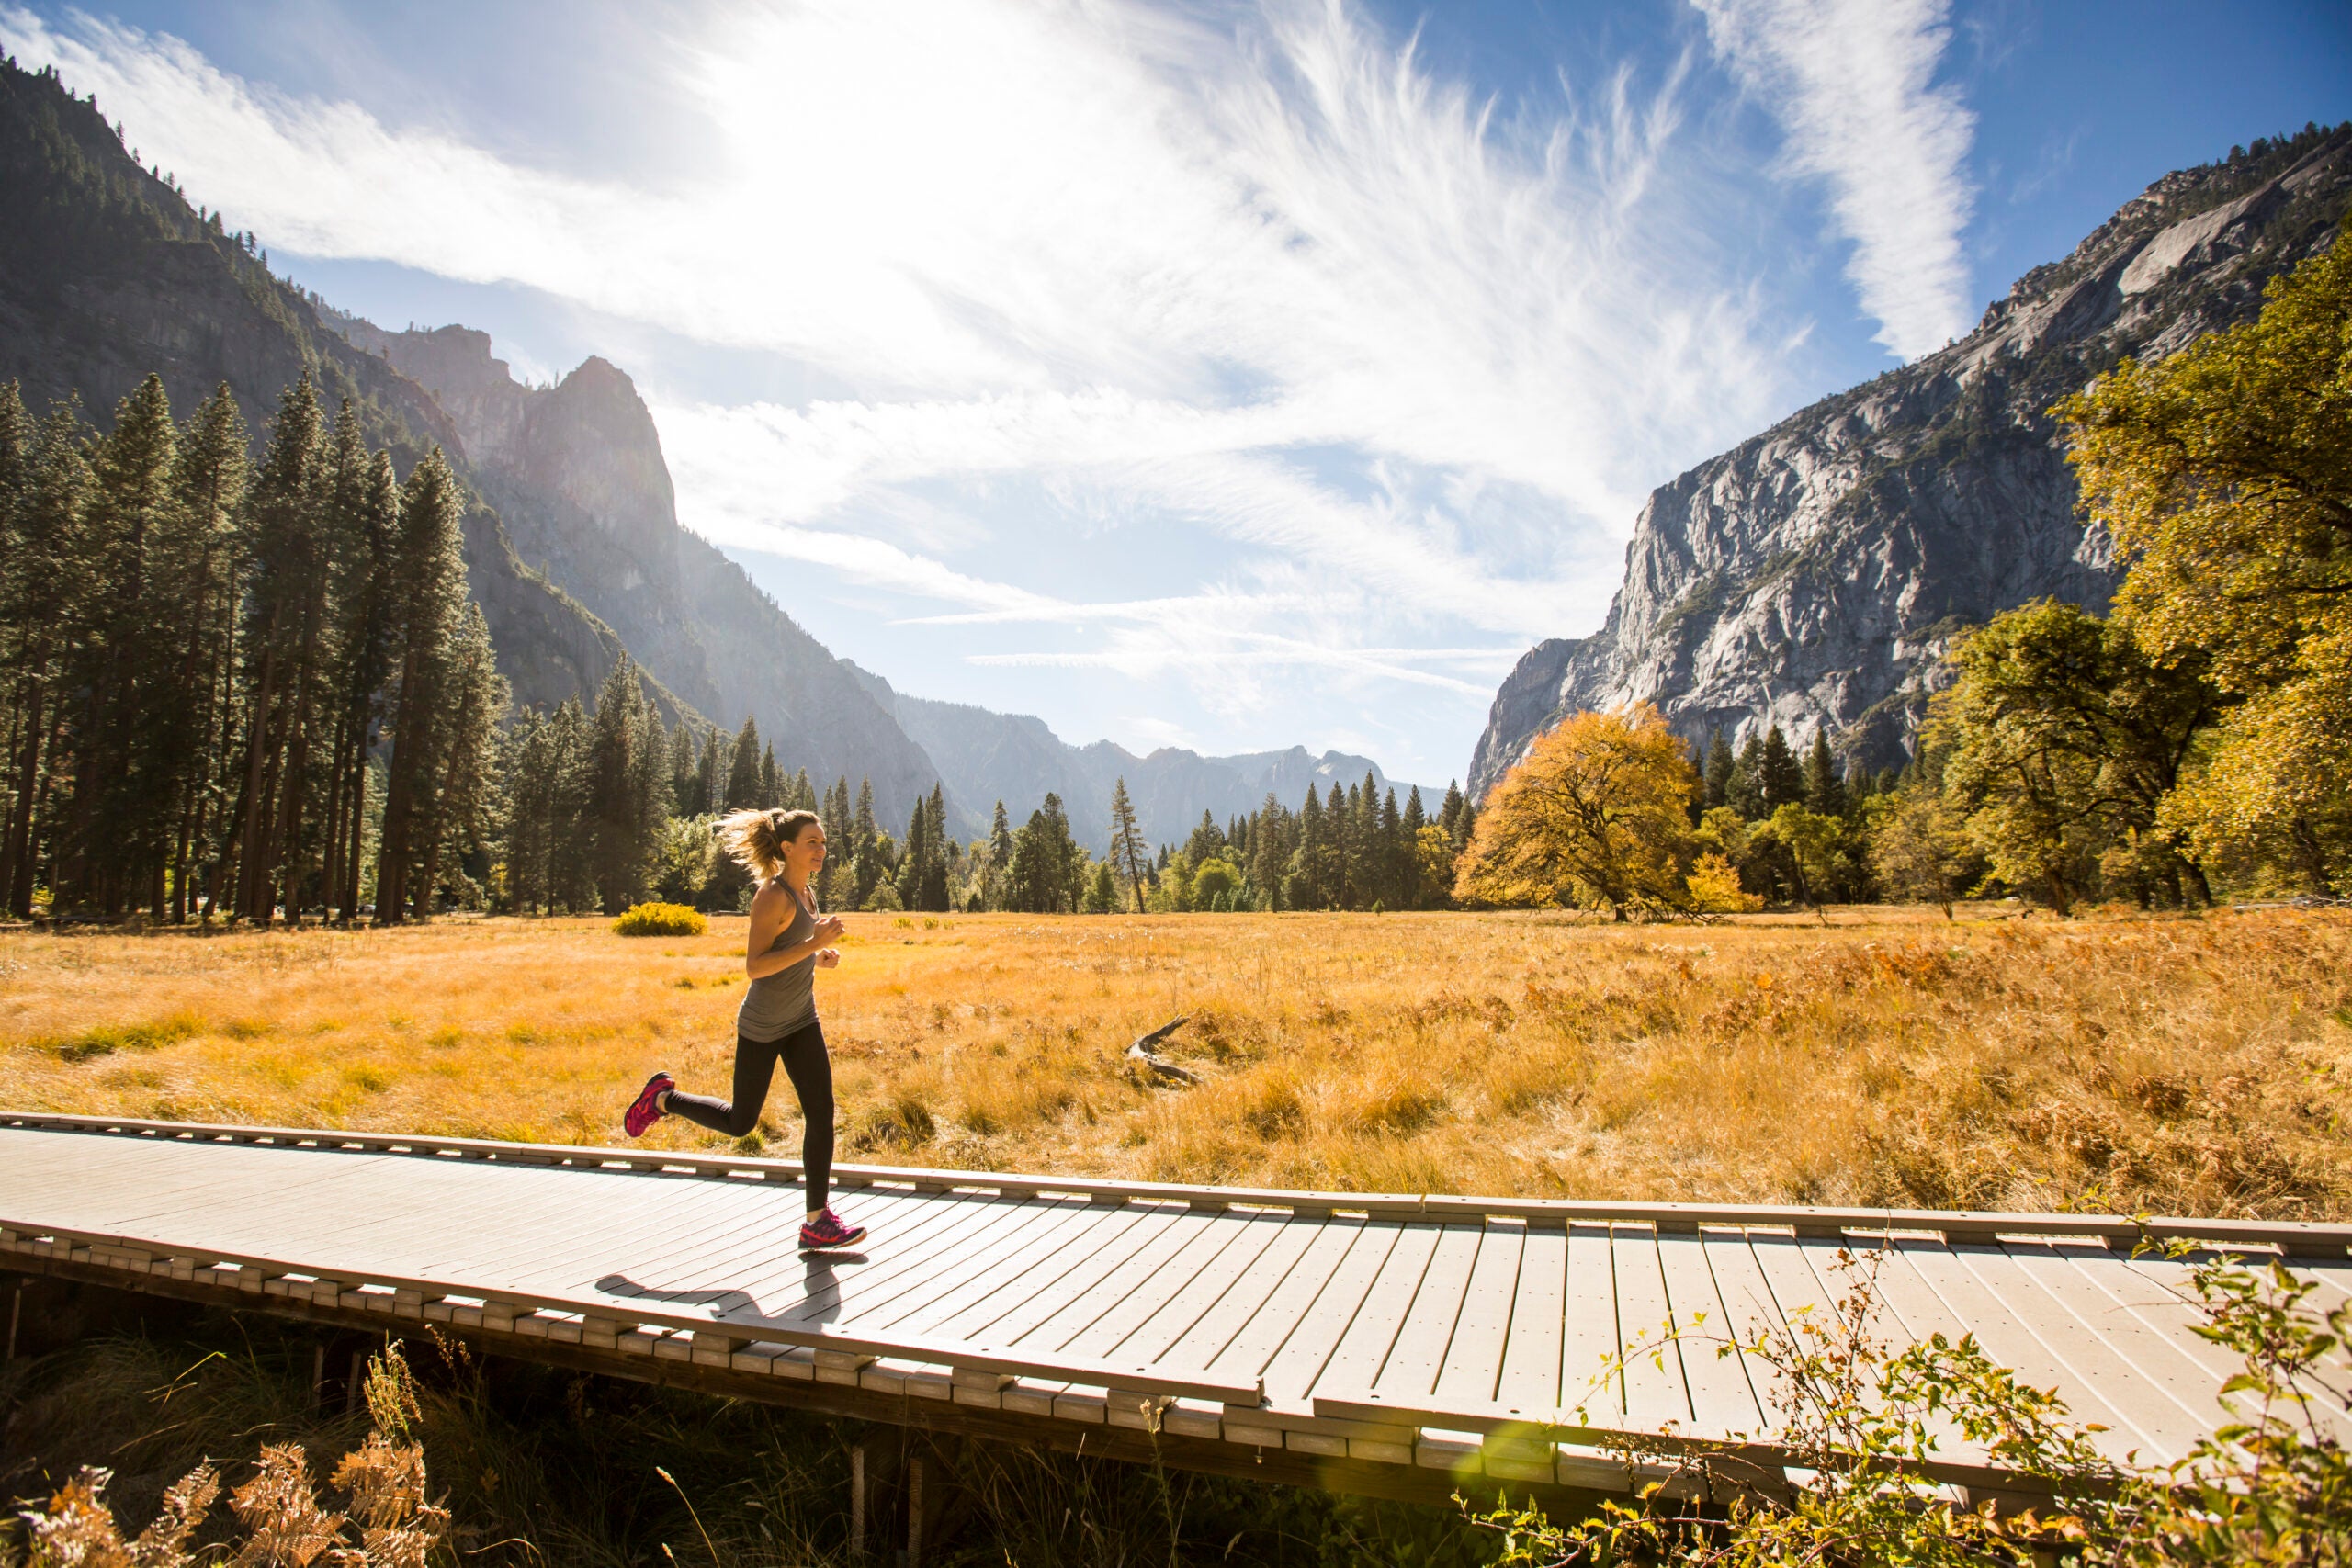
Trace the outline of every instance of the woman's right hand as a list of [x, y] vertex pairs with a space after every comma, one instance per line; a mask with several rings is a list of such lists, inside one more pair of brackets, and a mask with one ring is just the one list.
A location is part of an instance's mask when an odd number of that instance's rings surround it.
[[842, 919], [838, 915], [829, 915], [817, 922], [815, 928], [815, 938], [821, 942], [829, 942], [842, 936], [845, 929]]

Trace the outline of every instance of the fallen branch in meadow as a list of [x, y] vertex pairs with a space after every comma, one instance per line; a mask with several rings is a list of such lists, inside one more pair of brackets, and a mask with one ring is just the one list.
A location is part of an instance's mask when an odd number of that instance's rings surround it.
[[1126, 1048], [1125, 1055], [1143, 1064], [1156, 1074], [1186, 1085], [1197, 1084], [1200, 1080], [1197, 1075], [1159, 1056], [1155, 1048], [1190, 1020], [1188, 1016], [1181, 1016], [1138, 1038]]

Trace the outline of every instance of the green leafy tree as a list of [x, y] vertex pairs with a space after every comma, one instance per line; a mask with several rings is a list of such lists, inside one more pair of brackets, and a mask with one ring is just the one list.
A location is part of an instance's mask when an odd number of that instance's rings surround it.
[[2200, 857], [2224, 852], [2320, 887], [2352, 892], [2352, 250], [2340, 243], [2267, 286], [2267, 303], [2256, 321], [2201, 339], [2159, 363], [2127, 362], [2054, 411], [2069, 424], [2085, 508], [2110, 532], [2129, 568], [2115, 604], [2142, 646], [2161, 665], [2200, 664], [2233, 705], [2215, 728], [2207, 768], [2166, 804], [2165, 822], [2183, 830]]
[[2169, 884], [2172, 902], [2204, 900], [2207, 884], [2200, 865], [2159, 826], [2165, 799], [2180, 782], [2197, 737], [2216, 711], [2217, 696], [2194, 660], [2166, 667], [2151, 660], [2126, 626], [2105, 622], [2075, 607], [2045, 601], [2004, 613], [1967, 639], [1952, 655], [1959, 680], [1930, 703], [1929, 741], [1949, 748], [1942, 776], [1971, 837], [2004, 882], [2040, 889], [2061, 914], [2098, 886], [2102, 862], [2137, 880], [2143, 902], [2153, 883]]

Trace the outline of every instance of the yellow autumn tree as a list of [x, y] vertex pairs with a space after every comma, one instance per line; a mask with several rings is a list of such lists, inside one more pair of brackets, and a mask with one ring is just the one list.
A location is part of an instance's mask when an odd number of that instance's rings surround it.
[[1579, 713], [1535, 742], [1528, 756], [1497, 784], [1479, 818], [1459, 870], [1455, 897], [1463, 902], [1510, 907], [1571, 907], [1608, 910], [1621, 921], [1634, 911], [1679, 908], [1690, 900], [1684, 875], [1690, 839], [1689, 802], [1700, 783], [1682, 747], [1653, 707], [1644, 704], [1609, 713]]
[[2211, 734], [2209, 755], [2165, 804], [2165, 825], [2183, 831], [2199, 854], [2230, 856], [2288, 881], [2352, 892], [2352, 250], [2340, 243], [2269, 284], [2260, 317], [2154, 364], [2127, 362], [2054, 410], [2069, 425], [2086, 509], [2108, 528], [2130, 567], [2116, 604], [2150, 656], [2164, 664], [2207, 660], [2213, 683], [2235, 702]]

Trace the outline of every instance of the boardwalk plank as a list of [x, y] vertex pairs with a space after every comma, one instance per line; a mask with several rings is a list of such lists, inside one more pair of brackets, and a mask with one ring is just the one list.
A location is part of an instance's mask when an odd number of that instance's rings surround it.
[[1286, 1235], [1311, 1236], [1313, 1227], [1279, 1214], [1255, 1213], [1234, 1216], [1242, 1229], [1209, 1268], [1202, 1270], [1140, 1326], [1101, 1352], [1102, 1358], [1206, 1366], [1221, 1345], [1186, 1360], [1178, 1361], [1173, 1353], [1199, 1324], [1261, 1269], [1272, 1274], [1271, 1250]]
[[1707, 1436], [1755, 1435], [1763, 1428], [1763, 1413], [1737, 1355], [1718, 1354], [1733, 1336], [1732, 1317], [1718, 1291], [1700, 1234], [1661, 1235], [1657, 1238], [1658, 1258], [1678, 1336], [1675, 1348], [1693, 1414], [1694, 1430]]
[[2035, 1330], [1971, 1266], [1971, 1253], [1997, 1253], [1996, 1249], [1905, 1241], [1898, 1248], [1946, 1305], [1974, 1334], [1980, 1346], [1996, 1363], [2010, 1369], [2029, 1386], [2055, 1391], [2076, 1421], [2099, 1424], [2110, 1429], [2099, 1435], [2100, 1448], [2120, 1461], [2134, 1447], [2147, 1448], [2146, 1440], [2127, 1420], [2057, 1356]]
[[[1408, 1408], [1421, 1408], [1432, 1399], [1438, 1381], [1446, 1365], [1450, 1342], [1471, 1307], [1469, 1292], [1482, 1260], [1494, 1259], [1489, 1268], [1507, 1266], [1501, 1302], [1488, 1302], [1488, 1317], [1498, 1320], [1497, 1341], [1508, 1328], [1509, 1292], [1516, 1282], [1517, 1242], [1523, 1227], [1507, 1227], [1512, 1233], [1489, 1247], [1496, 1228], [1453, 1223], [1442, 1227], [1429, 1264], [1397, 1328], [1394, 1344], [1369, 1385], [1385, 1399]], [[1491, 1397], [1491, 1367], [1483, 1400]]]
[[[1498, 1405], [1532, 1413], [1555, 1411], [1560, 1400], [1560, 1366], [1566, 1319], [1569, 1237], [1566, 1229], [1542, 1225], [1524, 1230], [1510, 1320], [1501, 1349], [1492, 1398]], [[1441, 1394], [1449, 1393], [1442, 1380]]]
[[[1310, 1386], [1346, 1321], [1324, 1303], [1356, 1293], [1343, 1280], [1351, 1258], [1368, 1281], [1393, 1239], [1393, 1231], [1382, 1231], [1370, 1245], [1365, 1240], [1372, 1223], [1350, 1216], [1308, 1222], [1315, 1226], [1315, 1238], [1273, 1292], [1235, 1329], [1227, 1334], [1208, 1366], [1224, 1373], [1263, 1374], [1270, 1399], [1279, 1384], [1302, 1391]], [[1278, 1375], [1274, 1364], [1284, 1355], [1291, 1357]]]
[[1624, 1343], [1619, 1318], [1611, 1238], [1608, 1225], [1577, 1224], [1569, 1229], [1565, 1314], [1558, 1383], [1560, 1406], [1568, 1411], [1583, 1410], [1589, 1421], [1613, 1423], [1623, 1418], [1625, 1410], [1623, 1372], [1609, 1369]]
[[[1546, 1304], [1529, 1306], [1526, 1297], [1544, 1295], [1539, 1281], [1527, 1278], [1528, 1248], [1532, 1239], [1525, 1223], [1498, 1218], [1488, 1222], [1479, 1241], [1477, 1255], [1452, 1322], [1450, 1341], [1442, 1345], [1431, 1396], [1441, 1404], [1472, 1400], [1483, 1404], [1496, 1402], [1513, 1325], [1522, 1306], [1537, 1313], [1555, 1312], [1559, 1280], [1555, 1277]], [[1556, 1337], [1549, 1348], [1556, 1365]], [[1540, 1253], [1535, 1271], [1542, 1272]]]
[[[1316, 1383], [1318, 1389], [1351, 1393], [1374, 1389], [1442, 1242], [1450, 1233], [1460, 1238], [1461, 1228], [1417, 1223], [1406, 1224], [1380, 1270], [1356, 1305], [1352, 1317]], [[1458, 1266], [1457, 1279], [1466, 1277], [1468, 1262], [1475, 1254], [1475, 1240], [1470, 1247], [1458, 1247], [1448, 1256], [1449, 1269]]]
[[1333, 1355], [1409, 1227], [1393, 1220], [1361, 1221], [1351, 1246], [1298, 1321], [1261, 1369], [1268, 1404], [1278, 1411], [1311, 1409], [1311, 1392], [1323, 1380]]
[[1080, 1200], [1029, 1200], [1047, 1211], [1047, 1220], [970, 1254], [956, 1263], [941, 1267], [933, 1275], [883, 1306], [872, 1309], [860, 1320], [889, 1332], [931, 1333], [995, 1292], [1035, 1289], [1091, 1254], [1112, 1231], [1107, 1208]]
[[1043, 1266], [1005, 1280], [936, 1324], [935, 1332], [949, 1338], [1007, 1343], [1050, 1316], [1142, 1243], [1137, 1232], [1148, 1233], [1152, 1227], [1147, 1222], [1161, 1211], [1129, 1205], [1114, 1207], [1091, 1205], [1102, 1216], [1075, 1242], [1044, 1261]]
[[1673, 1321], [1656, 1234], [1648, 1226], [1613, 1225], [1611, 1254], [1617, 1290], [1620, 1331], [1627, 1344], [1642, 1348], [1624, 1361], [1623, 1379], [1626, 1420], [1635, 1431], [1692, 1430], [1694, 1417], [1676, 1345], [1660, 1342]]
[[[1112, 1359], [1114, 1348], [1129, 1343], [1147, 1324], [1165, 1313], [1182, 1320], [1181, 1326], [1171, 1325], [1165, 1337], [1172, 1338], [1200, 1311], [1215, 1302], [1215, 1292], [1246, 1258], [1236, 1259], [1228, 1256], [1250, 1236], [1252, 1216], [1226, 1213], [1205, 1215], [1183, 1247], [1148, 1277], [1133, 1285], [1123, 1298], [1114, 1302], [1062, 1347], [1069, 1353], [1097, 1359]], [[1193, 1298], [1197, 1304], [1188, 1313], [1183, 1303], [1187, 1294], [1205, 1280], [1212, 1288], [1206, 1295]], [[1148, 1353], [1121, 1350], [1116, 1359], [1123, 1360], [1149, 1360]]]
[[[1272, 1303], [1281, 1292], [1294, 1291], [1302, 1276], [1324, 1277], [1314, 1272], [1319, 1265], [1326, 1275], [1344, 1247], [1329, 1245], [1335, 1228], [1331, 1222], [1272, 1214], [1260, 1217], [1277, 1226], [1274, 1236], [1250, 1269], [1162, 1355], [1170, 1364], [1207, 1367], [1222, 1362], [1251, 1324], [1272, 1308]], [[1329, 1254], [1329, 1263], [1318, 1262], [1322, 1254]]]

